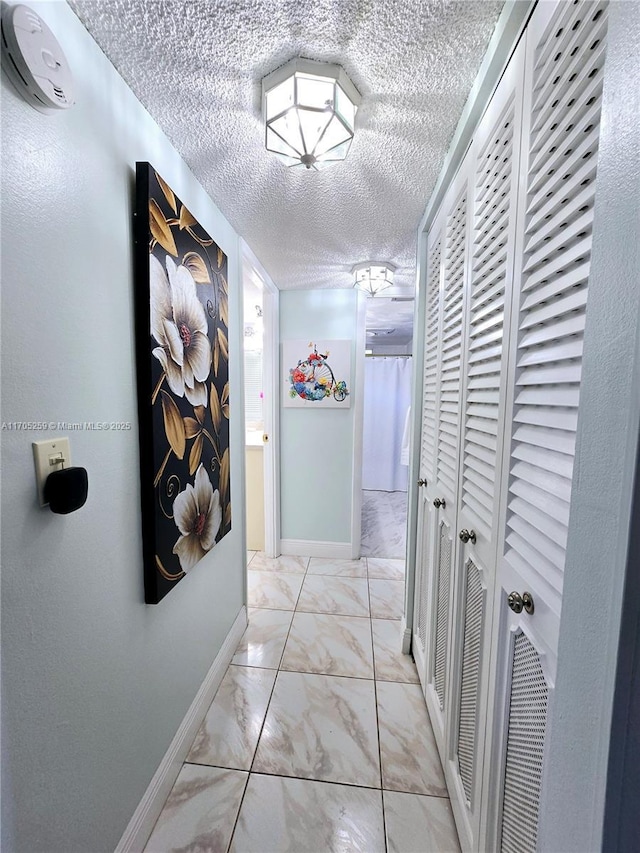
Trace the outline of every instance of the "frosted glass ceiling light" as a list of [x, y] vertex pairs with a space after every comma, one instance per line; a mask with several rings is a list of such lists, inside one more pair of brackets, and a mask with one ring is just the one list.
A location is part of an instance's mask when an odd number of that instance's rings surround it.
[[291, 168], [321, 170], [346, 158], [354, 133], [355, 116], [361, 99], [359, 94], [341, 67], [302, 59], [294, 59], [262, 80], [263, 112], [266, 128], [266, 148]]
[[352, 272], [354, 276], [354, 287], [363, 290], [370, 296], [374, 296], [381, 291], [393, 285], [394, 281], [395, 266], [384, 262], [364, 262], [354, 266]]

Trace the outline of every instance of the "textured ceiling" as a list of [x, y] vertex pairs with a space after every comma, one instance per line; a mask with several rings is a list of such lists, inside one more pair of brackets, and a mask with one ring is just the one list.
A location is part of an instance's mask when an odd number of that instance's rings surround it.
[[[461, 0], [208, 0], [70, 0], [70, 4], [143, 104], [154, 117], [232, 225], [244, 237], [280, 289], [351, 287], [350, 267], [363, 260], [388, 260], [397, 265], [396, 282], [401, 290], [414, 288], [417, 227], [500, 11], [503, 2]], [[362, 95], [354, 141], [346, 161], [322, 172], [291, 171], [263, 148], [260, 94], [261, 78], [296, 55], [342, 65]]]

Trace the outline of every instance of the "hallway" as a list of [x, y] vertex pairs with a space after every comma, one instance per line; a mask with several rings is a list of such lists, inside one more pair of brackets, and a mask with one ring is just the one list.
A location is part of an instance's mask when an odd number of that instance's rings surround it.
[[269, 851], [367, 851], [433, 851], [439, 853], [459, 850], [440, 763], [413, 661], [400, 653], [404, 566], [401, 559], [366, 558], [355, 561], [284, 556], [276, 559], [248, 552], [250, 622], [147, 845], [146, 853], [165, 853], [172, 850]]

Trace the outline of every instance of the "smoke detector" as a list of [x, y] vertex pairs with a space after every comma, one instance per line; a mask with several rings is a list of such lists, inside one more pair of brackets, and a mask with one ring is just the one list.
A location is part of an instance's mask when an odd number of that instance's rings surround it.
[[73, 105], [73, 78], [62, 48], [49, 28], [35, 12], [25, 5], [9, 6], [3, 3], [1, 22], [2, 42], [2, 67], [17, 90], [28, 103], [40, 112], [51, 113], [60, 109], [67, 109]]

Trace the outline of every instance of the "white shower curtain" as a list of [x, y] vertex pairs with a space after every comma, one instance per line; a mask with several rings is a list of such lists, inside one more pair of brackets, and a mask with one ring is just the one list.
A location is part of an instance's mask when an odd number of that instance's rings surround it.
[[403, 433], [411, 395], [411, 357], [367, 357], [365, 362], [363, 461], [363, 490], [407, 491], [407, 467], [400, 464]]

